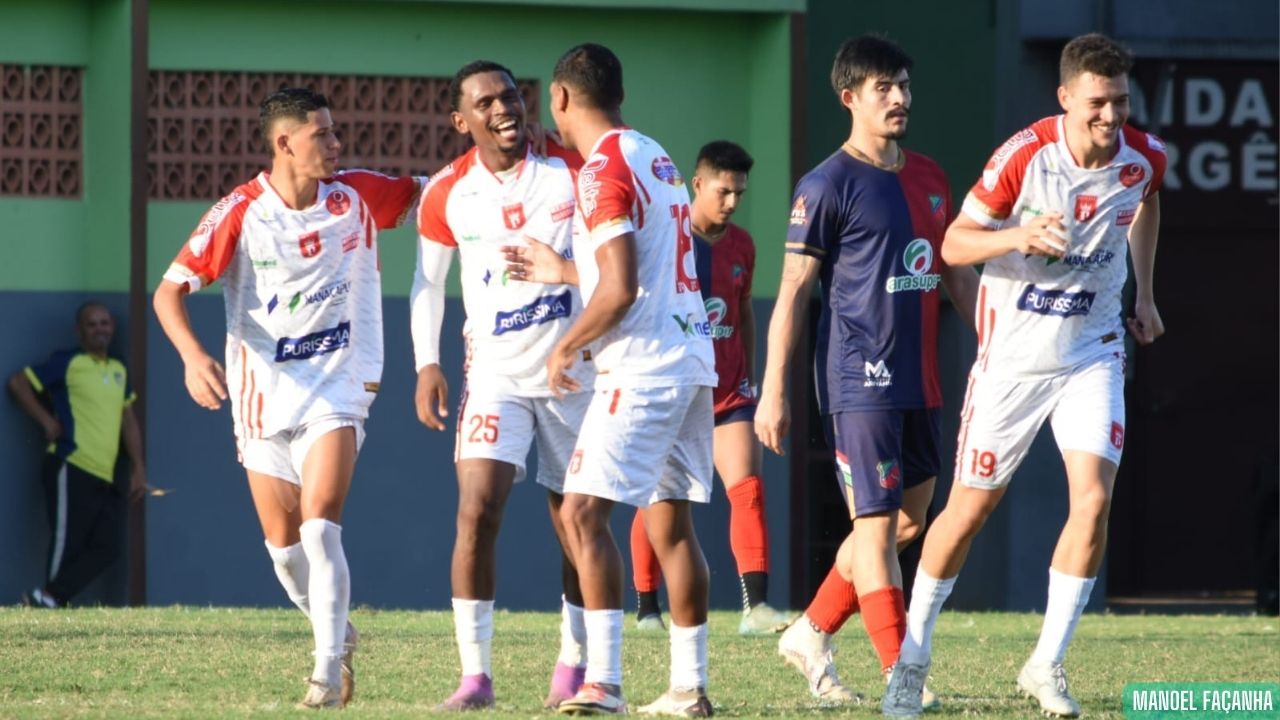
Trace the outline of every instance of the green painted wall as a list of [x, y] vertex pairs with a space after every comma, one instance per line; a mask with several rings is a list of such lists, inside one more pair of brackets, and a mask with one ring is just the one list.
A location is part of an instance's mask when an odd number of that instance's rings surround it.
[[84, 231], [84, 256], [83, 289], [97, 291], [127, 291], [129, 286], [131, 168], [130, 145], [130, 8], [131, 0], [94, 0], [90, 3], [89, 64], [85, 79], [84, 103], [86, 110], [83, 130], [85, 163], [84, 196], [86, 204], [86, 223]]
[[[759, 237], [781, 236], [789, 197], [788, 35], [785, 15], [750, 13], [684, 12], [674, 15], [649, 11], [401, 2], [377, 3], [310, 3], [304, 13], [297, 2], [231, 0], [213, 5], [167, 0], [152, 0], [150, 60], [152, 68], [316, 72], [451, 76], [463, 63], [482, 57], [499, 60], [522, 77], [538, 77], [546, 88], [555, 59], [572, 45], [591, 40], [609, 45], [623, 61], [628, 95], [622, 111], [628, 123], [659, 140], [688, 175], [700, 144], [719, 137], [742, 142], [758, 159], [747, 202], [738, 219]], [[150, 203], [148, 281], [154, 285], [209, 203], [165, 203]], [[384, 292], [407, 296], [414, 254], [413, 231], [402, 229], [383, 235]], [[235, 50], [220, 43], [195, 41], [194, 28], [203, 38], [236, 37]], [[342, 39], [329, 50], [316, 50], [330, 37]]]
[[992, 0], [962, 0], [946, 3], [923, 0], [901, 0], [895, 3], [841, 0], [808, 0], [806, 61], [808, 65], [807, 124], [808, 167], [814, 165], [835, 150], [848, 137], [849, 117], [830, 90], [829, 73], [836, 50], [845, 38], [868, 32], [881, 32], [902, 46], [915, 61], [911, 74], [913, 99], [909, 134], [903, 145], [935, 158], [947, 173], [958, 206], [994, 147], [996, 36]]

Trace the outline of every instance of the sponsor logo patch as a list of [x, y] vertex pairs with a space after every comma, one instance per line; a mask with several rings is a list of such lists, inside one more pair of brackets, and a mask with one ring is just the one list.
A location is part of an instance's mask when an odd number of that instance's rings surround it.
[[350, 210], [351, 204], [351, 199], [343, 190], [334, 190], [326, 197], [325, 204], [326, 208], [330, 214], [337, 216], [345, 215]]
[[902, 262], [908, 274], [904, 276], [890, 276], [885, 283], [885, 291], [891, 293], [906, 291], [922, 291], [927, 292], [935, 290], [939, 285], [941, 278], [940, 274], [928, 272], [934, 265], [934, 252], [931, 243], [921, 238], [916, 238], [909, 243], [903, 252]]
[[1118, 422], [1113, 421], [1111, 427], [1110, 439], [1112, 446], [1118, 450], [1123, 450], [1125, 430], [1124, 426]]
[[1115, 253], [1109, 250], [1099, 249], [1087, 255], [1073, 254], [1060, 259], [1052, 257], [1047, 258], [1046, 266], [1050, 266], [1060, 262], [1073, 269], [1085, 272], [1092, 272], [1107, 267], [1115, 257]]
[[864, 387], [875, 387], [880, 388], [892, 386], [892, 372], [887, 366], [884, 360], [880, 360], [875, 363], [868, 362], [864, 362]]
[[1020, 148], [1038, 142], [1035, 133], [1029, 129], [1024, 129], [1013, 136], [997, 149], [984, 169], [982, 177], [982, 185], [989, 192], [994, 189], [1006, 164]]
[[726, 339], [732, 337], [734, 330], [734, 326], [721, 323], [726, 319], [728, 311], [728, 304], [720, 297], [710, 297], [705, 302], [705, 308], [711, 327], [711, 336], [713, 340]]
[[355, 250], [358, 246], [360, 237], [359, 233], [352, 233], [345, 237], [344, 237], [341, 244], [342, 252], [347, 253]]
[[244, 195], [237, 192], [233, 193], [221, 199], [210, 208], [188, 240], [188, 248], [194, 257], [201, 257], [212, 238], [213, 231], [217, 226], [238, 203], [246, 199]]
[[672, 161], [667, 156], [661, 156], [653, 160], [651, 165], [651, 169], [655, 177], [661, 181], [670, 185], [679, 187], [683, 185], [683, 180], [678, 170]]
[[575, 207], [575, 201], [571, 199], [555, 206], [551, 210], [551, 218], [553, 222], [558, 222], [572, 218]]
[[348, 280], [343, 280], [322, 287], [314, 292], [301, 294], [307, 304], [312, 304], [332, 299], [336, 305], [344, 302], [352, 287], [352, 281]]
[[802, 195], [797, 197], [791, 210], [789, 224], [792, 225], [803, 225], [807, 224], [806, 197]]
[[695, 337], [710, 338], [712, 335], [712, 326], [710, 320], [697, 320], [692, 317], [692, 313], [688, 313], [682, 320], [678, 315], [672, 315], [673, 320], [677, 323], [685, 337]]
[[498, 312], [495, 316], [493, 335], [498, 336], [508, 332], [517, 331], [558, 318], [568, 317], [571, 311], [571, 291], [567, 290], [560, 294], [542, 296], [527, 304], [512, 311]]
[[1132, 187], [1143, 181], [1145, 177], [1145, 170], [1140, 164], [1134, 163], [1128, 163], [1120, 170], [1119, 179], [1120, 183], [1125, 187]]
[[596, 210], [599, 191], [602, 184], [597, 180], [597, 176], [608, 164], [608, 156], [598, 153], [591, 156], [581, 169], [578, 176], [578, 190], [582, 205], [583, 214], [589, 219]]
[[1116, 218], [1116, 225], [1121, 227], [1131, 225], [1133, 222], [1136, 215], [1136, 208], [1123, 208], [1118, 211]]
[[351, 333], [350, 322], [342, 322], [338, 326], [296, 338], [285, 337], [278, 340], [275, 361], [280, 362], [307, 359], [330, 353], [349, 346]]
[[1033, 284], [1027, 286], [1019, 296], [1017, 304], [1018, 309], [1047, 316], [1066, 317], [1088, 314], [1097, 293], [1087, 291], [1071, 292], [1064, 290], [1051, 290], [1041, 289]]

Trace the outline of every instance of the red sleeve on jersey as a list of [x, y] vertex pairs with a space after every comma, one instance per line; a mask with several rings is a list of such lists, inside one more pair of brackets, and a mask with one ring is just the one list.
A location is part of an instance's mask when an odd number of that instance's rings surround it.
[[981, 179], [970, 189], [970, 195], [981, 204], [992, 218], [1002, 220], [1009, 216], [1020, 193], [1025, 172], [1031, 160], [1041, 147], [1057, 140], [1057, 117], [1049, 117], [1041, 120], [1012, 136], [995, 151], [985, 167]]
[[1158, 137], [1153, 134], [1140, 131], [1126, 124], [1123, 129], [1125, 143], [1144, 157], [1150, 164], [1152, 168], [1152, 177], [1143, 193], [1144, 199], [1158, 192], [1167, 166], [1167, 153], [1164, 142]]
[[546, 143], [546, 156], [561, 159], [572, 172], [576, 172], [580, 170], [583, 164], [583, 160], [580, 154], [576, 151], [570, 151], [566, 149], [561, 145], [556, 136], [548, 135]]
[[420, 188], [418, 181], [412, 177], [392, 177], [368, 170], [351, 170], [338, 173], [332, 180], [351, 186], [371, 209], [377, 228], [384, 229], [395, 227], [404, 221], [418, 196]]
[[449, 247], [457, 247], [456, 240], [447, 222], [446, 211], [447, 199], [457, 181], [465, 174], [472, 164], [476, 152], [474, 148], [456, 159], [432, 177], [423, 191], [418, 213], [417, 224], [418, 235]]
[[756, 258], [756, 248], [752, 237], [745, 229], [741, 229], [742, 235], [744, 266], [744, 278], [742, 299], [745, 301], [750, 301], [752, 291]]
[[198, 278], [201, 287], [212, 284], [224, 273], [234, 256], [248, 205], [261, 193], [261, 188], [255, 182], [240, 187], [213, 205], [205, 215], [173, 262], [185, 268]]
[[605, 140], [580, 169], [578, 184], [578, 200], [588, 231], [592, 231], [598, 226], [621, 217], [630, 217], [637, 200], [637, 196], [630, 168], [620, 148], [620, 134], [614, 134]]

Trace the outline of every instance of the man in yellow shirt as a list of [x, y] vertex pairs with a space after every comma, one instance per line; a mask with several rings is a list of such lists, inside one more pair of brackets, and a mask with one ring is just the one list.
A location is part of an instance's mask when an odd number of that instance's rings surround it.
[[125, 498], [112, 479], [122, 436], [132, 466], [129, 493], [135, 500], [144, 494], [146, 483], [139, 427], [131, 406], [136, 398], [123, 363], [107, 354], [116, 326], [107, 307], [91, 301], [78, 308], [76, 325], [81, 347], [53, 353], [47, 360], [14, 373], [7, 384], [18, 405], [40, 425], [49, 444], [43, 472], [47, 508], [52, 532], [46, 582], [23, 597], [30, 606], [52, 608], [61, 607], [83, 589], [115, 560], [121, 548], [120, 526], [124, 519]]

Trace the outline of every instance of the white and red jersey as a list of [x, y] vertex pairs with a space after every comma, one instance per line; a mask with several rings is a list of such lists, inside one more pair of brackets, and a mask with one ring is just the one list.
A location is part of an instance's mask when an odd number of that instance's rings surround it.
[[365, 417], [379, 387], [383, 363], [380, 271], [377, 248], [377, 230], [398, 225], [413, 210], [423, 179], [393, 178], [366, 171], [346, 171], [319, 182], [316, 202], [303, 210], [290, 208], [270, 185], [265, 171], [223, 198], [207, 212], [166, 273], [165, 279], [188, 286], [192, 292], [219, 279], [223, 281], [227, 331], [225, 368], [235, 432], [241, 438], [267, 437], [326, 415], [338, 414]]
[[[523, 397], [550, 397], [545, 364], [552, 347], [581, 311], [582, 304], [578, 290], [572, 286], [509, 281], [502, 246], [526, 244], [525, 236], [545, 243], [566, 258], [572, 258], [573, 219], [575, 214], [574, 169], [580, 160], [550, 143], [551, 156], [544, 157], [527, 150], [525, 160], [512, 171], [495, 174], [485, 167], [474, 147], [435, 175], [424, 190], [417, 217], [420, 243], [434, 242], [457, 250], [461, 259], [461, 284], [465, 309], [466, 373], [469, 379]], [[573, 374], [582, 379], [582, 367]], [[415, 349], [423, 339], [415, 337]]]
[[987, 261], [982, 272], [976, 319], [979, 341], [979, 366], [1015, 376], [1050, 376], [1116, 352], [1124, 335], [1120, 294], [1127, 277], [1128, 234], [1141, 202], [1158, 191], [1167, 162], [1163, 144], [1157, 137], [1124, 125], [1119, 137], [1117, 153], [1108, 165], [1093, 170], [1078, 166], [1065, 142], [1063, 116], [1045, 118], [1014, 135], [995, 152], [961, 208], [968, 217], [993, 231], [1018, 226], [1039, 215], [1056, 211], [1062, 213], [1068, 236], [1066, 257], [1060, 259], [1012, 252]]
[[599, 339], [595, 361], [598, 372], [597, 388], [666, 387], [689, 385], [716, 386], [712, 329], [706, 313], [697, 276], [688, 194], [680, 173], [664, 149], [653, 140], [627, 127], [609, 131], [598, 140], [578, 174], [577, 197], [584, 230], [574, 236], [574, 254], [584, 301], [588, 303], [600, 279], [594, 253], [604, 243], [626, 233], [634, 233], [638, 283], [638, 296], [623, 319]]

